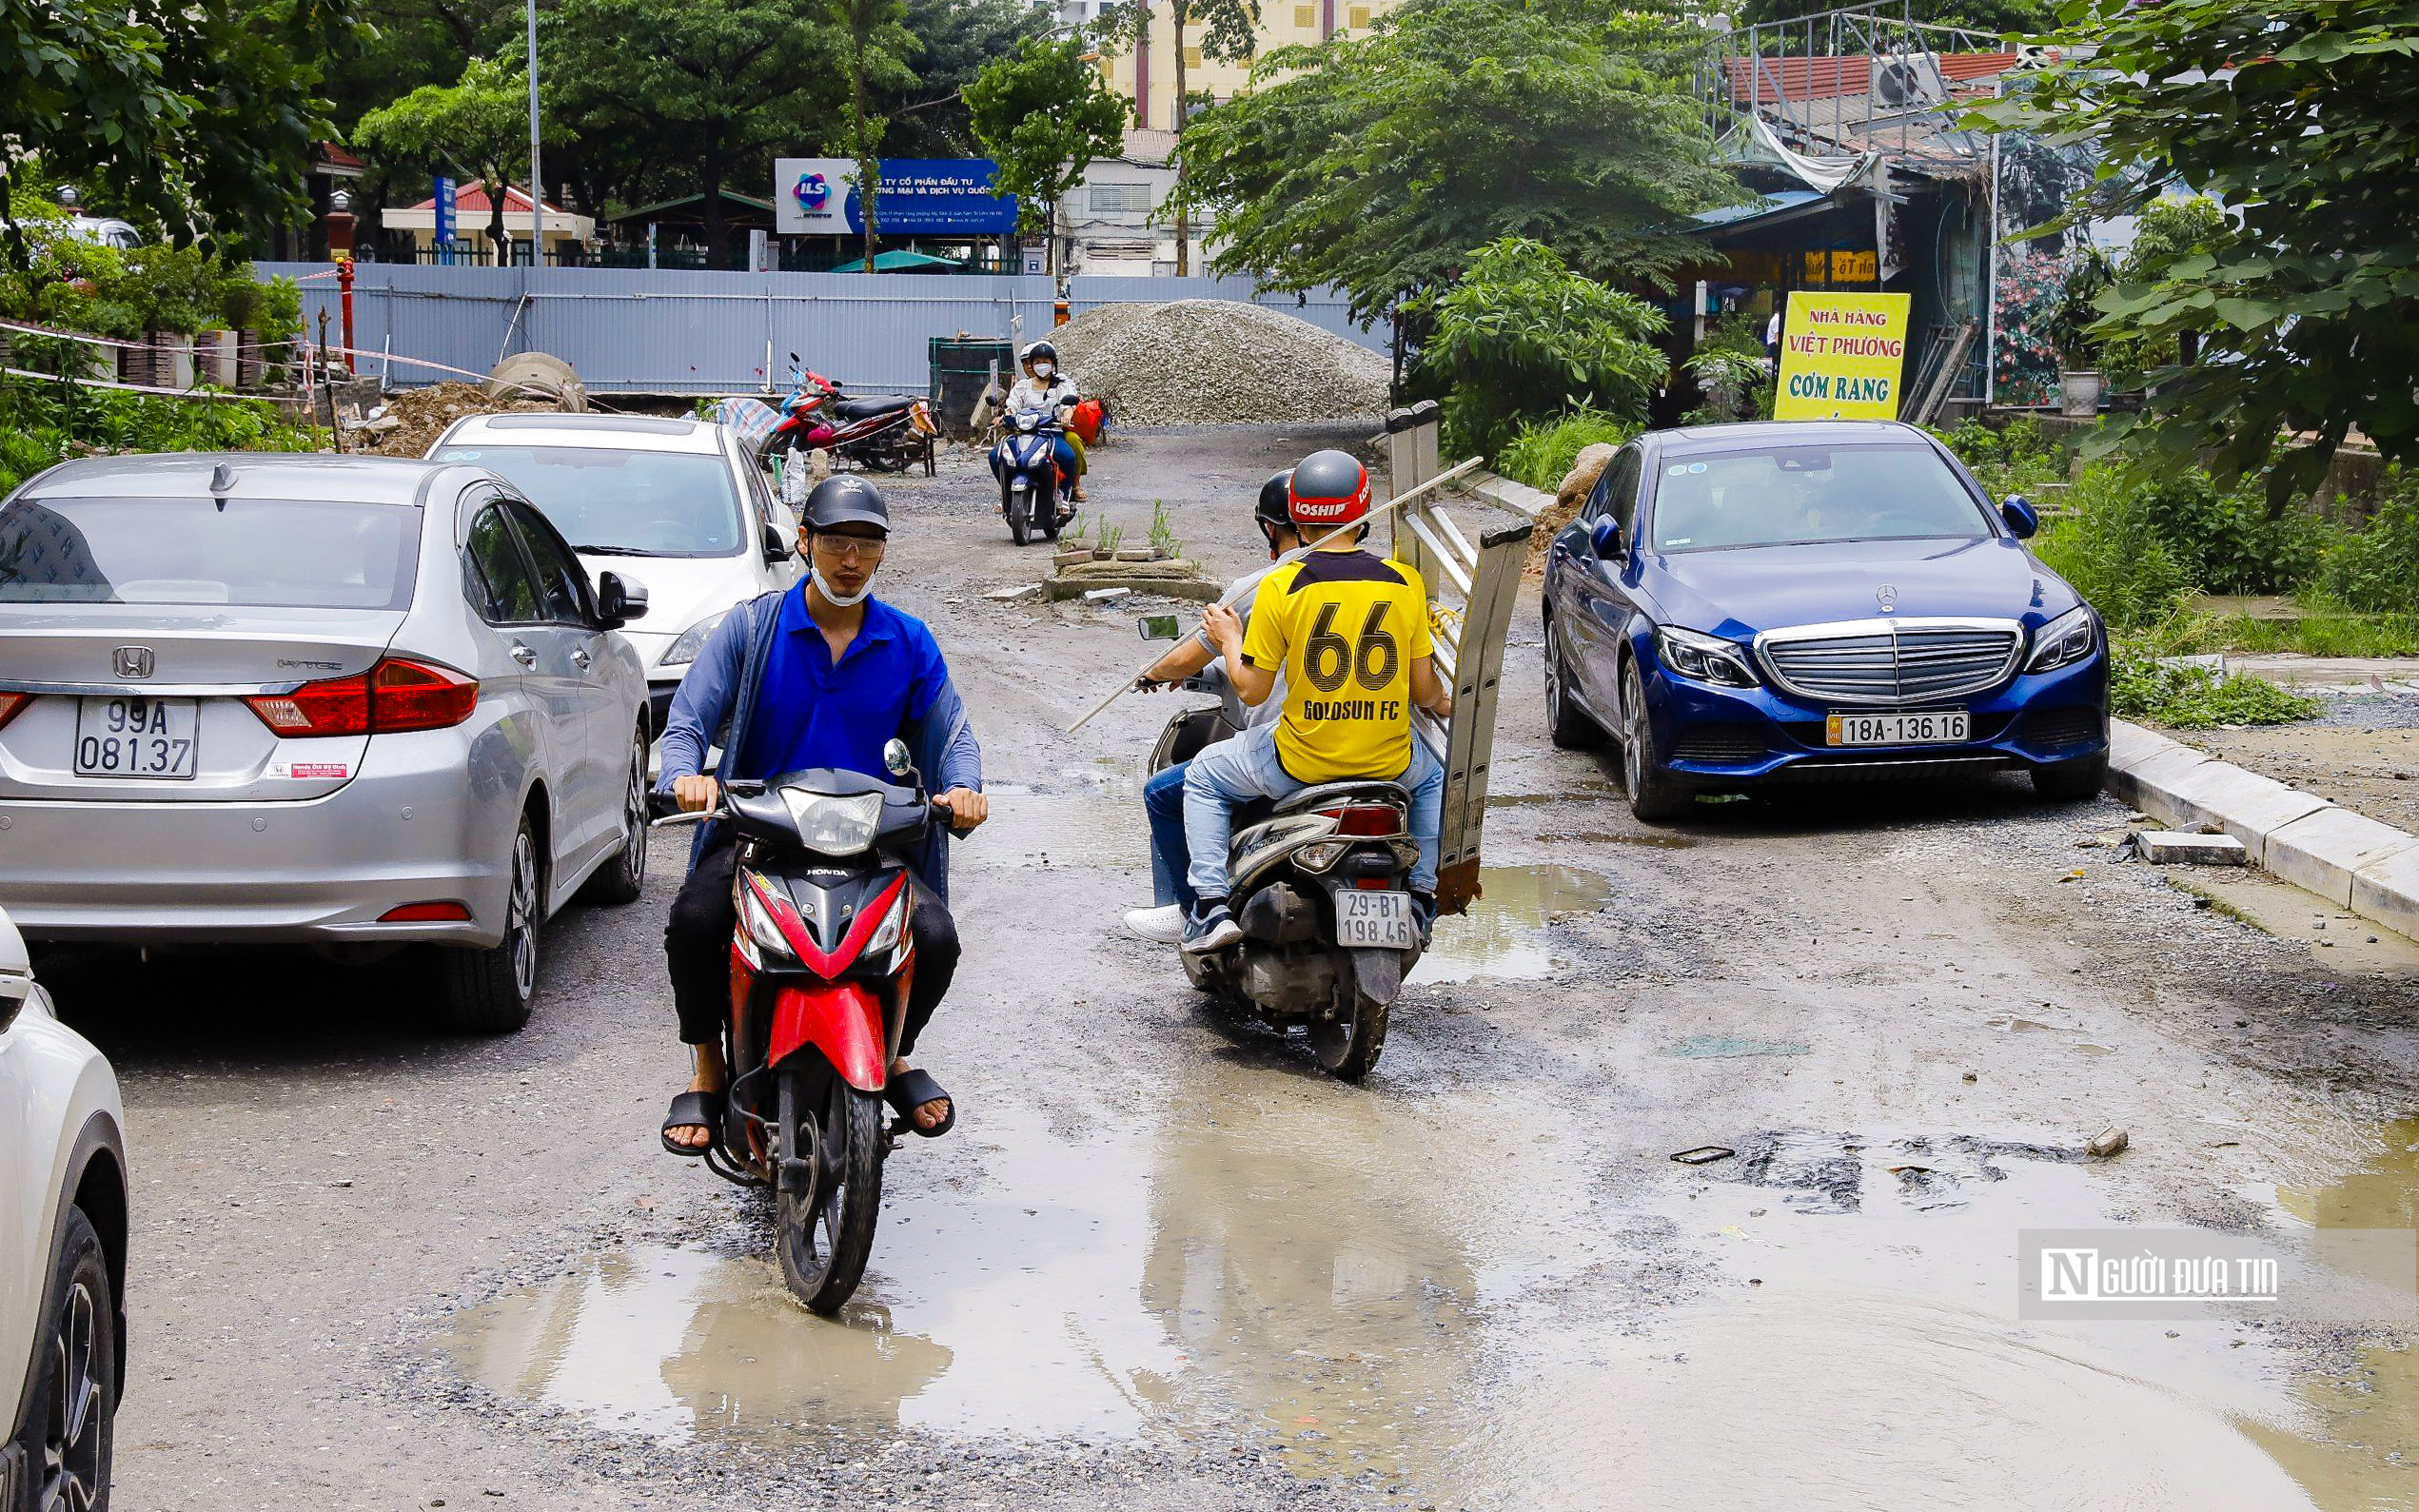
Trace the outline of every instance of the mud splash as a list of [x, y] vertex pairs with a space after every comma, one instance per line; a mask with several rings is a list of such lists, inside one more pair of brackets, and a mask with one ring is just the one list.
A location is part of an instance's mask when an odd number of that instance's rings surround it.
[[1484, 976], [1505, 980], [1538, 979], [1550, 973], [1554, 964], [1543, 932], [1558, 913], [1593, 911], [1611, 899], [1611, 884], [1601, 874], [1565, 866], [1546, 865], [1518, 868], [1481, 868], [1482, 896], [1464, 916], [1439, 921], [1432, 945], [1407, 978], [1412, 983], [1458, 982]]

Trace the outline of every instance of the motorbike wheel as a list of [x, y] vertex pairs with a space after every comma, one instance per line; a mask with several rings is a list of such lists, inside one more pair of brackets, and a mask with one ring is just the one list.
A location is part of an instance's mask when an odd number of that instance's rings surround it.
[[1030, 502], [1019, 503], [1020, 499], [1030, 501], [1031, 490], [1020, 492], [1010, 489], [1002, 504], [1007, 516], [1013, 544], [1020, 547], [1026, 545], [1030, 538]]
[[1355, 991], [1349, 1015], [1312, 1019], [1308, 1030], [1313, 1051], [1323, 1069], [1341, 1081], [1356, 1083], [1366, 1078], [1381, 1055], [1388, 1025], [1389, 1008]]
[[882, 1103], [877, 1095], [857, 1090], [833, 1076], [818, 1116], [817, 1139], [836, 1146], [829, 1159], [820, 1159], [813, 1191], [804, 1194], [784, 1190], [777, 1203], [779, 1258], [785, 1284], [810, 1309], [826, 1316], [836, 1314], [858, 1286], [870, 1257], [880, 1203], [882, 1142]]

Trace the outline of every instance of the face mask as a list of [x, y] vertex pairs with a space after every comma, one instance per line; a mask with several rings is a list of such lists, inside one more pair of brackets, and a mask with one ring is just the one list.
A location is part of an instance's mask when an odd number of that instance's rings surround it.
[[856, 593], [845, 596], [836, 591], [829, 581], [816, 578], [818, 590], [827, 600], [836, 607], [851, 607], [862, 602], [870, 597], [875, 574], [869, 574], [863, 584]]
[[1034, 367], [1034, 372], [1037, 378], [1047, 379], [1052, 376], [1054, 371], [1054, 364], [1046, 361], [1035, 363]]

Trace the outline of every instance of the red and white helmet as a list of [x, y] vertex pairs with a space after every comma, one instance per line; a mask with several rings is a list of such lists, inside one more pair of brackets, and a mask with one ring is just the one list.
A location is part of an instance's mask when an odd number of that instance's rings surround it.
[[1366, 468], [1359, 461], [1342, 450], [1328, 449], [1311, 454], [1293, 468], [1288, 486], [1289, 511], [1297, 525], [1331, 527], [1355, 522], [1366, 517], [1370, 505], [1370, 485]]

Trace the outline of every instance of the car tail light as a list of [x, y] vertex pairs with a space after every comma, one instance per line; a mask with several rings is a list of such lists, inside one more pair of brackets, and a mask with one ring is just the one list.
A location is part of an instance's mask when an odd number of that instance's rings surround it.
[[33, 696], [26, 693], [0, 691], [0, 727], [4, 727], [32, 701]]
[[469, 910], [462, 902], [446, 900], [416, 902], [398, 906], [381, 915], [379, 923], [423, 922], [467, 922], [473, 917]]
[[467, 718], [478, 701], [478, 680], [441, 664], [386, 657], [366, 673], [308, 682], [288, 693], [247, 697], [245, 700], [268, 728], [281, 738], [404, 732], [449, 727]]
[[1335, 833], [1342, 835], [1381, 836], [1394, 835], [1400, 828], [1400, 817], [1396, 809], [1384, 805], [1359, 805], [1347, 807], [1335, 812], [1338, 824]]

